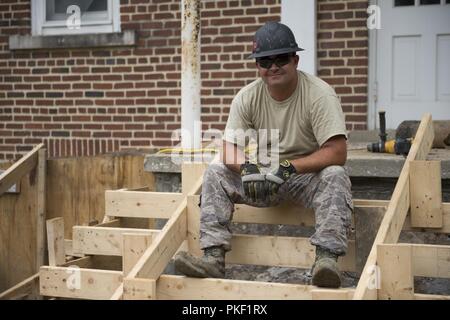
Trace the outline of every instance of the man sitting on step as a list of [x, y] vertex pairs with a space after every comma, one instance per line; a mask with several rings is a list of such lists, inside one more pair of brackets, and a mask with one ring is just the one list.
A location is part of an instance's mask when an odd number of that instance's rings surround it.
[[[235, 204], [245, 204], [258, 207], [277, 206], [281, 201], [288, 200], [300, 206], [315, 209], [316, 230], [310, 241], [316, 248], [316, 257], [312, 272], [312, 284], [322, 287], [340, 287], [341, 279], [337, 263], [338, 256], [345, 255], [347, 248], [347, 233], [351, 223], [352, 203], [350, 180], [343, 166], [347, 158], [346, 131], [344, 118], [339, 99], [332, 88], [317, 77], [297, 70], [299, 58], [295, 52], [304, 50], [299, 48], [292, 32], [287, 26], [277, 22], [268, 22], [256, 32], [251, 58], [255, 59], [260, 78], [241, 89], [232, 102], [223, 142], [221, 163], [210, 164], [204, 175], [201, 201], [200, 246], [205, 255], [201, 259], [183, 251], [175, 257], [175, 266], [179, 272], [191, 277], [202, 277], [225, 278], [225, 253], [231, 249], [230, 240], [232, 236], [230, 226]], [[266, 173], [267, 165], [247, 160], [243, 149], [246, 145], [238, 134], [248, 130], [276, 130], [279, 153], [279, 161]]]

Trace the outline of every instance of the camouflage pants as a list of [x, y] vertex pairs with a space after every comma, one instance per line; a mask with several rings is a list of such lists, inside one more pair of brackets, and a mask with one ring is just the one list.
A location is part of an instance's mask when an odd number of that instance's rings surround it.
[[223, 163], [215, 163], [209, 165], [205, 173], [202, 189], [200, 232], [200, 245], [202, 249], [213, 246], [223, 246], [227, 251], [231, 249], [230, 243], [231, 237], [230, 225], [234, 210], [234, 204], [245, 204], [258, 207], [270, 207], [278, 205], [282, 201], [287, 200], [304, 207], [314, 209], [315, 213], [316, 231], [310, 239], [312, 245], [324, 247], [339, 255], [345, 255], [347, 248], [347, 233], [351, 223], [351, 215], [353, 208], [351, 193], [351, 182], [344, 168], [340, 166], [329, 166], [318, 173], [300, 174], [295, 174], [279, 188], [279, 197], [272, 202], [260, 203], [251, 203], [244, 193], [240, 175], [230, 170]]

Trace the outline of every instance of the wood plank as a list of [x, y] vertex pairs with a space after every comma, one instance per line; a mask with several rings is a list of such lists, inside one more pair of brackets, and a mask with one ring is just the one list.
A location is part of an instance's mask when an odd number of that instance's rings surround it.
[[237, 280], [219, 279], [214, 279], [210, 278], [204, 279], [189, 278], [183, 276], [161, 275], [156, 284], [156, 294], [158, 299], [169, 300], [265, 300], [289, 300], [312, 299], [311, 290], [318, 287], [306, 285], [287, 284]]
[[[233, 235], [231, 242], [232, 250], [227, 253], [226, 258], [226, 263], [258, 265], [292, 267], [308, 269], [313, 265], [315, 258], [315, 246], [311, 245], [308, 238], [292, 237], [262, 236], [258, 235]], [[355, 271], [355, 242], [350, 240], [348, 244], [348, 251], [346, 256], [340, 257], [338, 261], [341, 271]]]
[[199, 257], [203, 255], [203, 251], [200, 248], [199, 237], [200, 239], [200, 209], [198, 205], [199, 203], [199, 196], [195, 195], [191, 195], [187, 197], [187, 237], [188, 251], [192, 254]]
[[40, 268], [40, 291], [41, 295], [45, 296], [69, 298], [90, 299], [109, 299], [115, 291], [122, 281], [122, 272], [116, 271], [88, 269], [59, 267], [47, 267], [45, 266]]
[[377, 244], [377, 250], [378, 266], [380, 269], [380, 283], [381, 285], [378, 291], [378, 299], [387, 300], [409, 300], [413, 299], [414, 291], [413, 266], [412, 255], [412, 249], [410, 245], [406, 244]]
[[123, 188], [132, 188], [147, 185], [152, 189], [154, 188], [154, 177], [152, 173], [145, 172], [143, 168], [144, 154], [136, 153], [127, 155], [122, 152], [112, 154], [89, 157], [47, 159], [48, 172], [47, 203], [47, 219], [60, 216], [64, 218], [65, 224], [65, 234], [68, 239], [72, 238], [72, 226], [77, 225], [92, 225], [94, 221], [101, 222], [105, 213], [105, 191]]
[[414, 276], [428, 277], [445, 278], [450, 278], [450, 246], [439, 245], [409, 244], [412, 248], [413, 263], [414, 269]]
[[411, 219], [409, 214], [406, 219], [403, 227], [403, 231], [414, 231], [427, 232], [442, 233], [446, 233], [446, 234], [450, 233], [450, 203], [442, 203], [442, 218], [443, 224], [441, 228], [415, 228], [411, 227]]
[[168, 219], [176, 209], [183, 197], [181, 193], [147, 192], [126, 191], [106, 191], [105, 196], [105, 212], [107, 216], [122, 217], [158, 218]]
[[21, 190], [20, 194], [3, 194], [0, 198], [0, 278], [0, 291], [3, 291], [14, 286], [38, 272], [37, 266], [37, 200], [37, 170], [32, 170], [21, 178], [20, 182], [21, 186]]
[[131, 233], [147, 235], [154, 237], [159, 233], [159, 230], [144, 229], [124, 228], [96, 227], [82, 226], [73, 226], [73, 238], [72, 245], [74, 254], [104, 255], [121, 256], [123, 252], [123, 233]]
[[153, 239], [156, 234], [146, 234], [126, 233], [122, 233], [123, 245], [123, 250], [122, 254], [123, 258], [123, 271], [124, 275], [128, 275], [128, 274], [144, 253], [150, 245]]
[[70, 239], [64, 239], [64, 249], [66, 257], [67, 260], [67, 257], [73, 257], [80, 258], [86, 256], [83, 254], [78, 254], [73, 252], [72, 245], [72, 240]]
[[[36, 270], [39, 270], [40, 266], [44, 265], [45, 257], [45, 247], [46, 245], [45, 238], [46, 230], [45, 232], [46, 210], [46, 178], [47, 174], [46, 157], [46, 149], [42, 148], [38, 150], [37, 178], [37, 188], [36, 233]], [[62, 253], [58, 251], [58, 258], [57, 262], [65, 263], [61, 258], [61, 254], [64, 255], [64, 246], [60, 247]], [[63, 235], [62, 242], [64, 239]]]
[[312, 300], [351, 300], [354, 292], [354, 289], [331, 289], [317, 288], [311, 290], [312, 298]]
[[442, 197], [441, 174], [441, 161], [412, 161], [410, 164], [410, 182], [411, 204], [411, 208], [410, 212], [411, 216], [411, 226], [414, 227], [437, 228], [442, 228], [443, 224], [442, 211]]
[[39, 273], [38, 273], [24, 280], [13, 287], [1, 293], [0, 294], [0, 300], [10, 300], [23, 299], [26, 297], [36, 298], [37, 296], [39, 284]]
[[[279, 224], [307, 226], [314, 226], [315, 221], [312, 209], [299, 208], [288, 204], [283, 204], [277, 207], [263, 208], [258, 208], [245, 205], [235, 204], [235, 212], [233, 216], [233, 222], [244, 223]], [[443, 224], [442, 228], [431, 229], [417, 228], [411, 228], [410, 215], [407, 215], [403, 228], [404, 231], [429, 231], [439, 233], [450, 233], [450, 203], [442, 203], [443, 215]], [[353, 201], [356, 209], [365, 209], [363, 208], [385, 211], [390, 201], [380, 200], [363, 200], [357, 199]], [[196, 216], [200, 217], [200, 208], [198, 207], [199, 199], [199, 195], [191, 195], [192, 199], [189, 213], [194, 216], [190, 219], [195, 219]], [[356, 214], [360, 210], [354, 210]]]
[[187, 234], [187, 200], [185, 196], [172, 216], [165, 225], [157, 237], [153, 241], [152, 245], [148, 248], [135, 266], [131, 271], [128, 277], [133, 278], [139, 277], [142, 278], [157, 279], [161, 274], [163, 272], [169, 261], [186, 238]]
[[47, 238], [48, 248], [49, 266], [57, 266], [65, 264], [65, 253], [64, 230], [64, 221], [61, 217], [47, 220], [46, 224], [47, 228]]
[[441, 295], [423, 294], [415, 293], [414, 295], [414, 299], [417, 300], [450, 300], [450, 295]]
[[119, 286], [109, 300], [122, 300], [123, 298], [123, 283], [119, 285]]
[[157, 298], [157, 294], [156, 290], [157, 286], [156, 284], [156, 280], [152, 279], [129, 278], [125, 278], [123, 284], [123, 300], [154, 300]]
[[182, 177], [181, 181], [182, 185], [182, 193], [185, 195], [192, 192], [192, 188], [195, 183], [201, 178], [202, 178], [205, 171], [208, 166], [208, 163], [182, 162]]
[[430, 149], [432, 144], [434, 133], [430, 114], [427, 114], [423, 117], [415, 138], [403, 167], [395, 188], [390, 202], [375, 240], [358, 284], [353, 298], [357, 300], [366, 299], [377, 299], [377, 289], [370, 285], [373, 280], [373, 273], [371, 272], [377, 264], [377, 245], [387, 243], [396, 243], [400, 234], [410, 207], [409, 188], [409, 178], [410, 162], [414, 160], [424, 160]]
[[37, 164], [38, 158], [38, 151], [45, 145], [41, 143], [33, 148], [33, 149], [16, 162], [0, 175], [0, 196], [5, 192], [20, 179], [26, 174], [32, 170]]

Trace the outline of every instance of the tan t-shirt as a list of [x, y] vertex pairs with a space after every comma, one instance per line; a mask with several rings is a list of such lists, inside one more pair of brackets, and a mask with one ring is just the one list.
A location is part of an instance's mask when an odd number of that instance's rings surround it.
[[[347, 138], [344, 116], [342, 110], [339, 99], [334, 91], [327, 83], [316, 77], [298, 70], [298, 82], [296, 91], [287, 99], [280, 102], [273, 99], [270, 95], [267, 87], [261, 77], [240, 90], [233, 100], [223, 139], [227, 141], [241, 146], [245, 144], [241, 138], [242, 131], [267, 129], [269, 138], [271, 129], [278, 129], [279, 135], [279, 156], [281, 160], [288, 159], [292, 160], [304, 155], [311, 154], [330, 138], [337, 135], [343, 135]], [[239, 133], [236, 129], [242, 129]]]

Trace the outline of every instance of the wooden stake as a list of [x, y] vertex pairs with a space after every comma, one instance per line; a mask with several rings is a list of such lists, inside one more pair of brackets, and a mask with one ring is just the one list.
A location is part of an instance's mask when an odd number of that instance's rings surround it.
[[434, 228], [442, 228], [443, 224], [442, 205], [441, 169], [441, 161], [412, 161], [410, 169], [410, 182], [411, 204], [411, 227]]
[[48, 220], [47, 221], [47, 241], [48, 245], [49, 265], [52, 266], [59, 266], [65, 264], [65, 252], [64, 229], [64, 222], [63, 218], [60, 217]]

